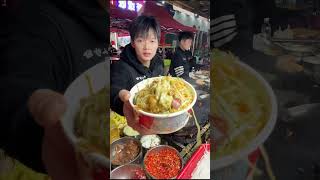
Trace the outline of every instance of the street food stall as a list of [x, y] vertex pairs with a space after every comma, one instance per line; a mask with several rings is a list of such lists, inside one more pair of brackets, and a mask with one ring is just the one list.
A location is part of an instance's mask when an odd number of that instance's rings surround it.
[[[210, 94], [209, 96], [209, 71], [205, 72], [197, 72], [190, 74], [191, 80], [187, 82], [179, 78], [165, 77], [147, 79], [137, 84], [130, 92], [137, 96], [132, 98], [132, 103], [136, 102], [136, 106], [146, 110], [152, 111], [152, 113], [141, 111], [142, 115], [139, 121], [146, 127], [152, 129], [154, 133], [150, 135], [141, 135], [128, 126], [125, 117], [111, 111], [110, 123], [111, 131], [110, 141], [111, 143], [111, 161], [112, 167], [111, 178], [118, 178], [122, 177], [129, 178], [145, 178], [162, 179], [173, 178], [182, 179], [194, 177], [200, 177], [209, 178], [210, 170], [210, 123], [208, 119]], [[166, 81], [174, 81], [172, 88], [172, 92], [176, 92], [179, 94], [188, 94], [190, 87], [190, 99], [189, 103], [183, 105], [186, 100], [181, 99], [181, 110], [175, 111], [168, 113], [158, 109], [148, 109], [153, 106], [143, 100], [146, 94], [154, 92], [152, 89], [145, 89], [154, 87], [149, 85], [153, 82], [158, 83], [166, 83]], [[122, 149], [134, 149], [126, 156], [115, 153]], [[125, 176], [130, 169], [135, 169], [136, 173]], [[204, 78], [200, 76], [205, 76], [205, 82], [199, 83], [198, 79]], [[205, 172], [200, 171], [200, 169], [208, 170]], [[162, 164], [168, 166], [167, 170]], [[135, 167], [131, 164], [140, 165]], [[179, 88], [173, 87], [178, 85]], [[186, 92], [182, 92], [184, 88]], [[119, 163], [122, 159], [123, 163]], [[145, 82], [147, 85], [143, 86]]]
[[[210, 72], [203, 70], [190, 73], [190, 80], [186, 81], [179, 78], [167, 77], [160, 77], [158, 81], [151, 78], [145, 80], [135, 85], [130, 92], [132, 99], [130, 100], [132, 107], [137, 107], [140, 114], [143, 114], [138, 121], [145, 127], [151, 129], [153, 133], [149, 135], [140, 134], [128, 125], [126, 118], [111, 110], [110, 119], [110, 155], [111, 171], [110, 178], [144, 179], [148, 178], [157, 179], [168, 179], [172, 178], [181, 179], [188, 179], [195, 177], [208, 179], [210, 176], [210, 123], [208, 118], [210, 99], [209, 91], [210, 87]], [[185, 26], [174, 20], [167, 10], [163, 7], [158, 5], [153, 1], [146, 1], [143, 5], [141, 14], [145, 15], [154, 16], [161, 26], [160, 48], [175, 46], [177, 42], [173, 43], [165, 39], [167, 34], [176, 40], [176, 32], [187, 31], [196, 32], [195, 28]], [[120, 17], [122, 13], [114, 13], [113, 11], [126, 11], [123, 9], [118, 9], [114, 6], [111, 10], [111, 28], [123, 29], [137, 16], [131, 17]], [[154, 105], [158, 103], [162, 103], [160, 107], [164, 108], [171, 101], [181, 108], [175, 112], [173, 108], [164, 112]], [[153, 81], [155, 89], [149, 91], [148, 88], [152, 89]], [[113, 14], [118, 14], [119, 17], [112, 17]], [[193, 97], [183, 99], [183, 97]], [[175, 96], [179, 96], [178, 100]]]

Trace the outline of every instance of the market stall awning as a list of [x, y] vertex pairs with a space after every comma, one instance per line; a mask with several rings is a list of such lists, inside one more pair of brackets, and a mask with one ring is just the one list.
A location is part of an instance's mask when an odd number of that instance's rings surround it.
[[112, 6], [110, 8], [110, 16], [111, 18], [120, 19], [126, 19], [131, 20], [138, 16], [137, 12], [135, 11], [131, 11], [124, 9], [119, 8]]
[[133, 19], [137, 17], [137, 12], [133, 11], [131, 11], [115, 7], [111, 6], [110, 9], [110, 19], [111, 21], [110, 28], [123, 29], [127, 29], [130, 23]]
[[[170, 32], [174, 32], [187, 31], [195, 32], [197, 31], [195, 28], [187, 26], [184, 25], [175, 20], [163, 6], [158, 6], [155, 1], [146, 1], [143, 8], [141, 10], [143, 15], [153, 16], [157, 19], [161, 26], [162, 31]], [[134, 18], [138, 16], [138, 13], [134, 11], [125, 10], [120, 8], [112, 7], [110, 7], [111, 25], [111, 27], [116, 27], [120, 29], [126, 29], [128, 25]]]
[[172, 32], [187, 31], [196, 32], [197, 30], [195, 28], [187, 26], [184, 25], [175, 20], [163, 6], [159, 6], [154, 2], [156, 1], [146, 1], [145, 8], [144, 6], [142, 14], [146, 15], [153, 16], [157, 19], [161, 26], [161, 28], [165, 30], [165, 31]]

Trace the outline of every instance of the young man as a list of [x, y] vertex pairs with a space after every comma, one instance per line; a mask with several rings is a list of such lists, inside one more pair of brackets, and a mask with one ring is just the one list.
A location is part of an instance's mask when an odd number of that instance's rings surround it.
[[230, 51], [240, 56], [248, 54], [251, 50], [252, 44], [252, 20], [253, 10], [251, 3], [248, 2], [252, 0], [239, 0], [229, 1], [217, 0], [213, 2], [213, 9], [211, 10], [210, 33], [211, 48], [219, 48], [225, 50]]
[[[120, 60], [116, 63], [111, 66], [111, 109], [116, 112], [122, 115], [124, 114], [126, 117], [130, 126], [135, 126], [128, 121], [132, 120], [127, 116], [131, 116], [124, 111], [129, 110], [132, 116], [132, 109], [128, 103], [130, 95], [129, 90], [136, 84], [141, 81], [145, 79], [162, 75], [164, 71], [163, 62], [157, 53], [160, 37], [160, 26], [156, 20], [152, 17], [146, 16], [139, 16], [132, 22], [129, 28], [129, 32], [131, 37], [131, 44], [126, 45], [124, 49], [120, 55]], [[133, 127], [134, 129], [139, 130], [138, 127]]]
[[189, 73], [192, 67], [191, 68], [191, 63], [193, 59], [192, 53], [191, 53], [190, 49], [192, 45], [193, 37], [193, 33], [191, 32], [180, 32], [178, 38], [179, 42], [179, 46], [176, 50], [171, 61], [169, 72], [170, 75], [176, 77], [181, 77], [185, 79], [189, 79]]
[[109, 27], [107, 9], [108, 2], [104, 0], [77, 0], [32, 0], [27, 2], [17, 1], [17, 9], [12, 10], [13, 20], [8, 27], [8, 36], [1, 36], [1, 41], [6, 43], [1, 50], [0, 105], [1, 116], [0, 137], [0, 148], [4, 149], [6, 153], [36, 171], [49, 174], [52, 180], [78, 180], [82, 178], [78, 171], [74, 149], [67, 139], [59, 122], [66, 108], [66, 104], [63, 94], [72, 81], [84, 71], [107, 58], [107, 53], [101, 53], [109, 41], [108, 31]]

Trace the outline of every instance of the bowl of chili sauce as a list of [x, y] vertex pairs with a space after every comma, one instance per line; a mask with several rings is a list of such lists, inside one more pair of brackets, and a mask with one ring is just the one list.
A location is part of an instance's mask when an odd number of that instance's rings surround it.
[[178, 151], [174, 148], [170, 146], [166, 145], [160, 145], [148, 150], [144, 157], [143, 165], [147, 175], [148, 176], [153, 179], [175, 179], [180, 172], [183, 166], [183, 160]]

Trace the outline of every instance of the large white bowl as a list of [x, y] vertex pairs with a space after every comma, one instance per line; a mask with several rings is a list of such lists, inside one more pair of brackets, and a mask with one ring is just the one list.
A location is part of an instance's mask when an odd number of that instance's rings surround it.
[[[83, 73], [70, 84], [66, 91], [64, 95], [66, 99], [68, 107], [67, 110], [62, 118], [62, 125], [65, 133], [68, 138], [76, 149], [79, 139], [75, 136], [74, 131], [75, 118], [78, 111], [80, 107], [80, 99], [84, 97], [90, 96], [88, 83], [85, 76], [87, 74], [90, 78], [92, 82], [93, 91], [96, 92], [107, 86], [109, 83], [109, 78], [106, 78], [109, 76], [108, 72], [109, 66], [106, 61], [101, 63], [97, 64], [89, 69]], [[86, 154], [83, 154], [86, 160], [94, 163], [98, 163], [107, 167], [109, 167], [110, 163], [109, 159], [105, 156], [101, 154], [97, 153], [90, 153]]]
[[271, 109], [270, 112], [268, 119], [264, 127], [258, 135], [248, 143], [248, 145], [243, 148], [233, 152], [234, 153], [224, 156], [223, 156], [215, 160], [211, 160], [211, 164], [214, 165], [210, 168], [213, 170], [221, 169], [222, 168], [230, 165], [234, 163], [239, 160], [248, 158], [248, 155], [255, 150], [264, 143], [271, 133], [276, 123], [277, 117], [277, 110], [278, 112], [277, 102], [276, 98], [272, 89], [268, 82], [256, 71], [252, 68], [243, 62], [237, 61], [237, 64], [246, 71], [254, 77], [256, 77], [256, 80], [260, 82], [261, 86], [264, 87], [265, 93], [268, 96], [269, 100], [269, 104]]
[[[141, 115], [139, 120], [143, 119], [147, 121], [152, 122], [149, 128], [150, 129], [156, 134], [169, 134], [177, 131], [184, 127], [187, 123], [189, 119], [188, 111], [193, 107], [197, 99], [197, 95], [196, 91], [192, 85], [186, 81], [182, 79], [181, 80], [188, 86], [189, 86], [193, 93], [194, 97], [194, 98], [191, 104], [186, 107], [186, 108], [176, 112], [167, 114], [158, 114], [146, 112], [142, 110], [138, 110], [138, 111]], [[145, 87], [152, 82], [157, 79], [163, 78], [165, 76], [161, 76], [159, 77], [155, 77], [146, 79], [136, 84], [130, 91], [131, 96], [130, 97], [129, 101], [132, 107], [134, 107], [133, 100], [137, 92]]]

